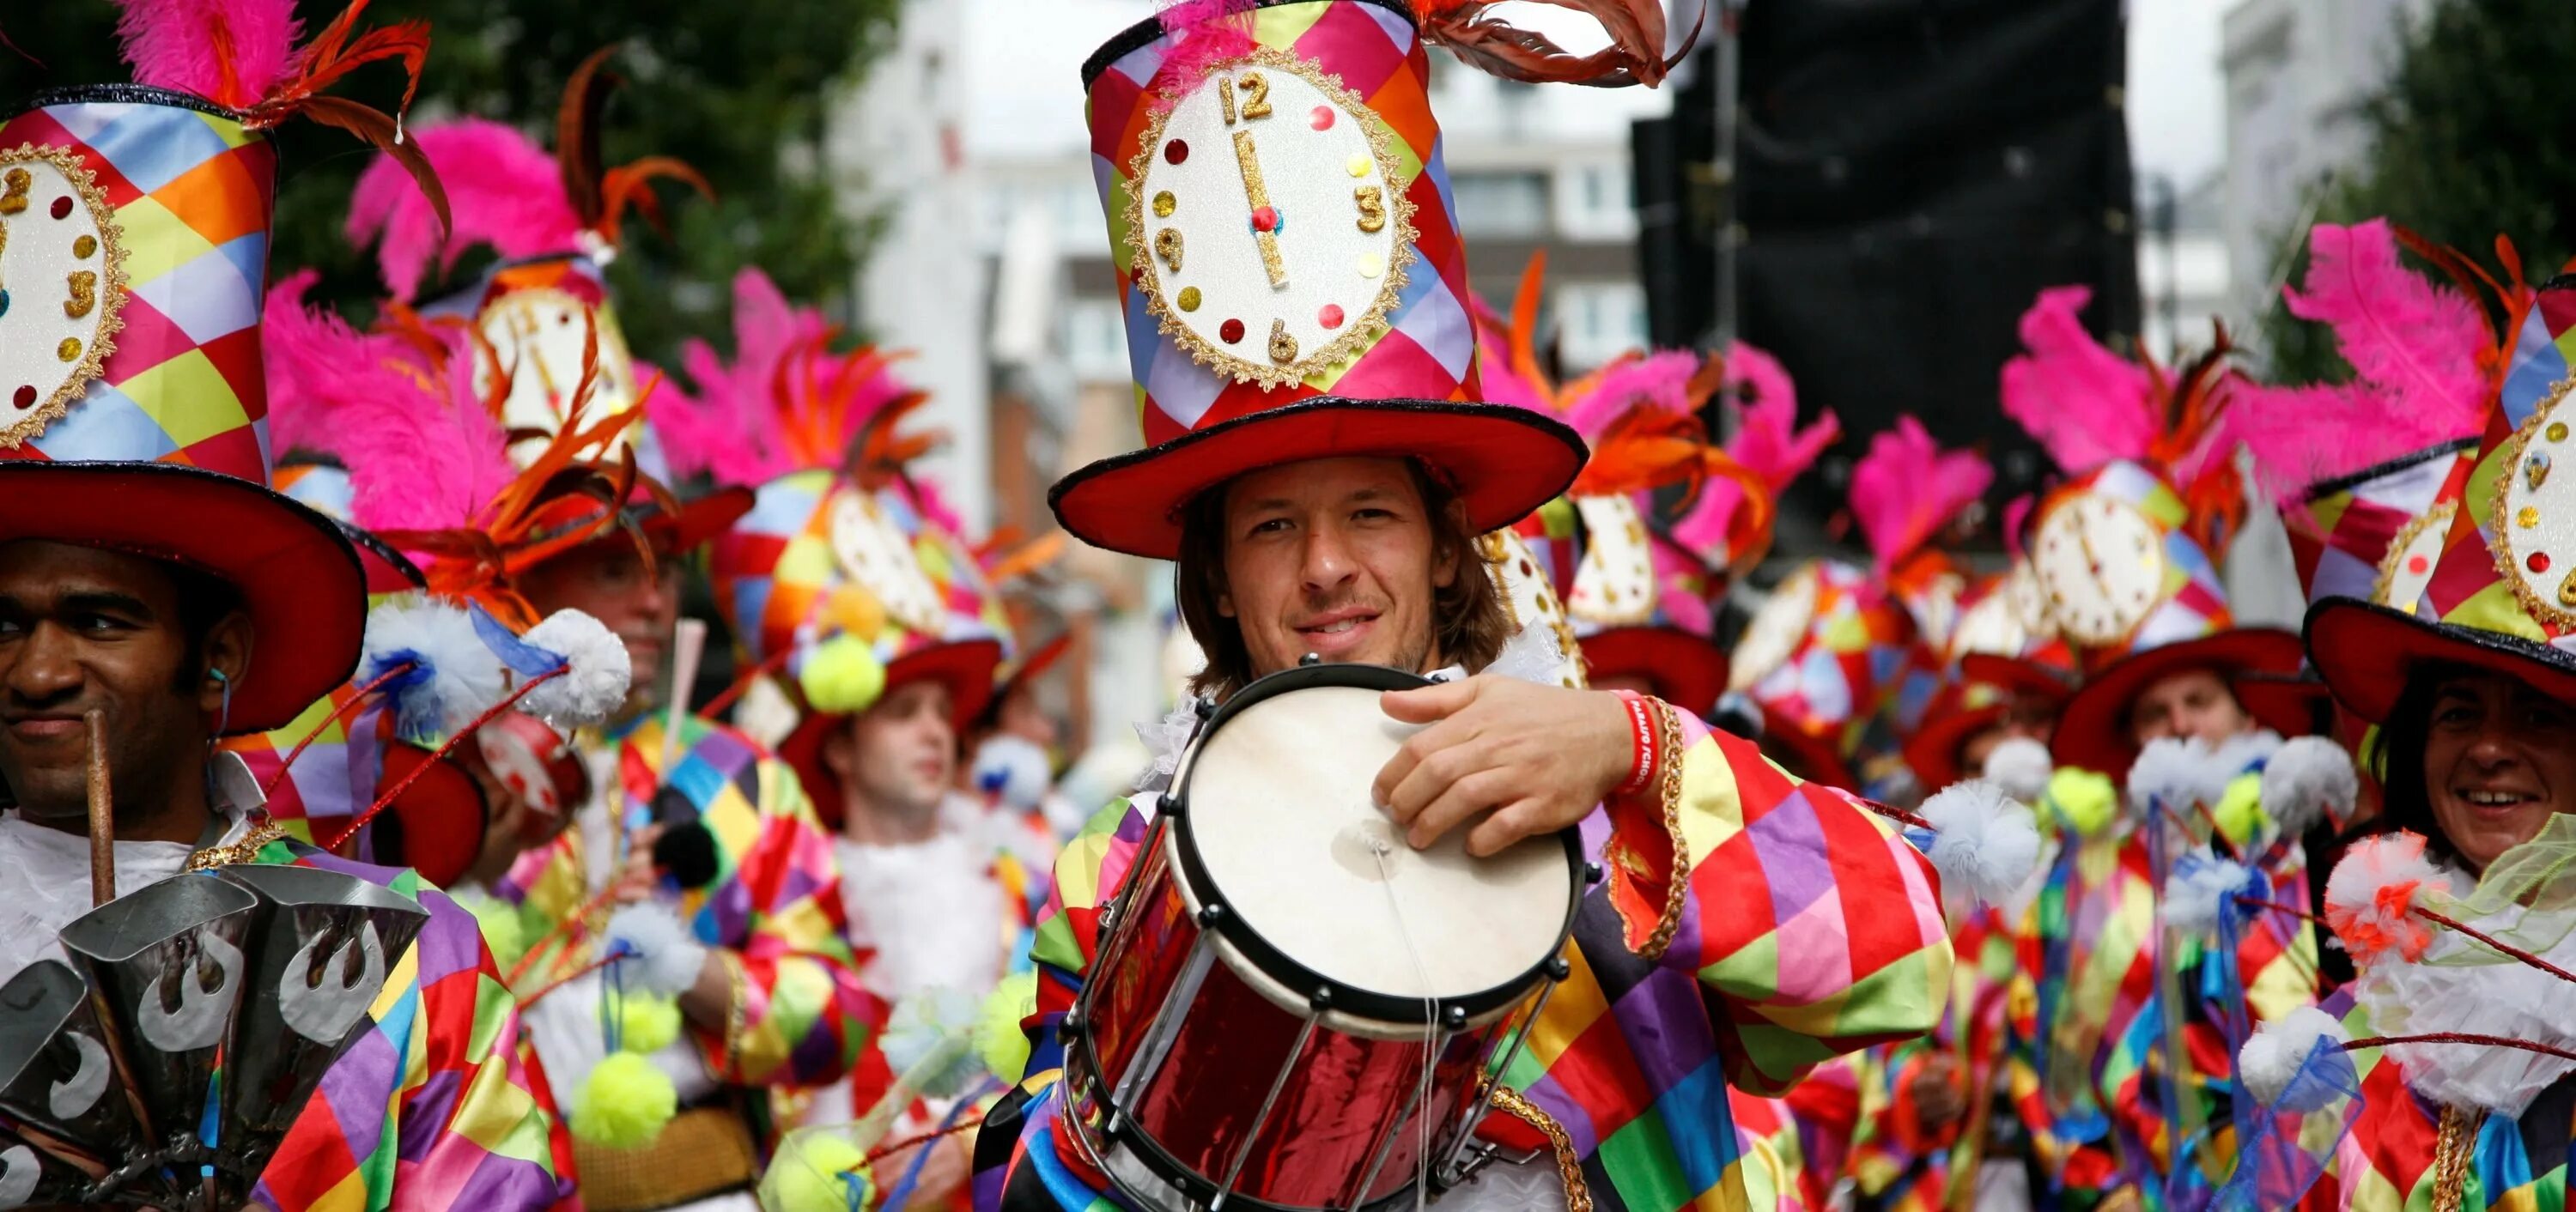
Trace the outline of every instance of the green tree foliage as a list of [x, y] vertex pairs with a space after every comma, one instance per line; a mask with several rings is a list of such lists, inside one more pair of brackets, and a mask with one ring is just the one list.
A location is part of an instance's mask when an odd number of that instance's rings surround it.
[[[2576, 250], [2576, 111], [2563, 103], [2568, 62], [2576, 61], [2576, 5], [2563, 0], [2441, 0], [2409, 45], [2388, 89], [2370, 107], [2373, 146], [2364, 163], [2319, 198], [2319, 221], [2346, 222], [2381, 215], [2493, 267], [2494, 237], [2511, 237], [2531, 278], [2543, 281]], [[2265, 316], [2263, 334], [2272, 376], [2286, 382], [2334, 379], [2348, 373], [2316, 326], [2292, 318], [2276, 301]], [[2284, 243], [2301, 245], [2289, 281], [2297, 282], [2304, 271], [2304, 231], [2280, 233]]]
[[[612, 268], [622, 323], [639, 357], [671, 363], [683, 336], [709, 336], [729, 346], [729, 280], [744, 264], [762, 265], [791, 297], [826, 301], [845, 297], [863, 245], [861, 226], [841, 214], [832, 184], [816, 166], [832, 101], [889, 37], [901, 0], [616, 0], [373, 0], [364, 19], [375, 26], [415, 18], [430, 21], [434, 42], [411, 123], [465, 114], [511, 123], [550, 145], [563, 83], [587, 54], [613, 43], [621, 48], [610, 65], [627, 83], [610, 101], [603, 123], [603, 157], [610, 166], [650, 154], [676, 155], [702, 172], [719, 194], [712, 204], [675, 185], [658, 186], [672, 230], [666, 237], [638, 218], [628, 222], [623, 251]], [[278, 275], [309, 265], [324, 272], [318, 296], [364, 318], [380, 291], [371, 263], [348, 246], [341, 232], [350, 190], [373, 153], [343, 132], [297, 121], [278, 131], [282, 168], [272, 269]], [[11, 105], [36, 89], [129, 79], [113, 38], [117, 10], [103, 0], [58, 0], [42, 5], [0, 5], [0, 31], [20, 53], [0, 47], [0, 105]], [[362, 69], [335, 91], [391, 111], [399, 97], [400, 69], [379, 63]], [[318, 29], [341, 10], [343, 0], [298, 0], [307, 30]], [[489, 258], [470, 254], [444, 282], [468, 283]]]

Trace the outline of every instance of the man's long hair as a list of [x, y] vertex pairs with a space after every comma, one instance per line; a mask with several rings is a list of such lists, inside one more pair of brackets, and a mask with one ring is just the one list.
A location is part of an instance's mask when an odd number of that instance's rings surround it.
[[[1435, 587], [1431, 613], [1437, 649], [1443, 659], [1474, 671], [1493, 661], [1511, 634], [1510, 616], [1492, 582], [1457, 497], [1416, 460], [1405, 461], [1431, 529], [1434, 568], [1445, 562], [1457, 570], [1448, 587]], [[1183, 623], [1206, 657], [1206, 667], [1190, 681], [1190, 692], [1223, 700], [1255, 678], [1251, 657], [1236, 620], [1219, 613], [1218, 602], [1225, 589], [1225, 484], [1201, 492], [1183, 508], [1181, 548], [1175, 569], [1175, 597]]]

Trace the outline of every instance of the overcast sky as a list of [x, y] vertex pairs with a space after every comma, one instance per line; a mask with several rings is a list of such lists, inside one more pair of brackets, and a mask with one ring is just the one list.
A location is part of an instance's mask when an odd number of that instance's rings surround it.
[[[970, 141], [981, 155], [1024, 156], [1077, 147], [1083, 142], [1078, 68], [1093, 49], [1119, 30], [1156, 10], [1153, 0], [966, 0], [971, 4], [969, 50], [977, 100], [970, 119]], [[2188, 186], [2216, 169], [2223, 159], [2223, 110], [2218, 62], [2220, 14], [2236, 0], [2126, 0], [2130, 8], [2128, 97], [2133, 154], [2141, 174], [2166, 172]], [[1505, 4], [1515, 20], [1551, 32], [1583, 29], [1584, 20], [1559, 9], [1524, 3]], [[1569, 46], [1586, 50], [1579, 33], [1559, 33]]]

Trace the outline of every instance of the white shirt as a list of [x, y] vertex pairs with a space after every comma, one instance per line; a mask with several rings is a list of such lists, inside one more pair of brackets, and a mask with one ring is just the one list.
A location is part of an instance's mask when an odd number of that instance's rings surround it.
[[[0, 983], [41, 959], [65, 960], [57, 938], [61, 929], [91, 911], [90, 846], [87, 835], [65, 832], [25, 820], [16, 810], [0, 815]], [[189, 842], [119, 841], [114, 844], [116, 894], [121, 897], [183, 872], [197, 847]], [[252, 811], [264, 804], [256, 781], [237, 756], [223, 752], [212, 762], [211, 806], [229, 822], [217, 844], [229, 845], [248, 835]]]

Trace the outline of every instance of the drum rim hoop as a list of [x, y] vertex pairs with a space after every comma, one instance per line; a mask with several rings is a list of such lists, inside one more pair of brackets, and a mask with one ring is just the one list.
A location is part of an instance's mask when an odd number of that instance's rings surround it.
[[[1436, 999], [1406, 998], [1360, 989], [1320, 974], [1271, 945], [1243, 916], [1227, 909], [1224, 898], [1204, 896], [1215, 887], [1197, 843], [1188, 797], [1198, 763], [1188, 759], [1159, 812], [1169, 820], [1183, 887], [1195, 898], [1218, 910], [1212, 923], [1201, 917], [1200, 928], [1213, 930], [1255, 968], [1285, 988], [1322, 991], [1330, 1009], [1363, 1018], [1406, 1025], [1429, 1025], [1455, 1019], [1471, 1022], [1528, 997], [1542, 981], [1554, 979], [1586, 894], [1585, 865], [1579, 828], [1569, 827], [1554, 834], [1568, 862], [1569, 894], [1556, 948], [1527, 970], [1499, 985], [1469, 994]], [[1419, 689], [1436, 683], [1433, 679], [1391, 667], [1354, 663], [1306, 665], [1266, 675], [1251, 682], [1218, 707], [1192, 740], [1190, 756], [1229, 720], [1261, 702], [1291, 692], [1320, 687], [1355, 687], [1385, 691]]]

